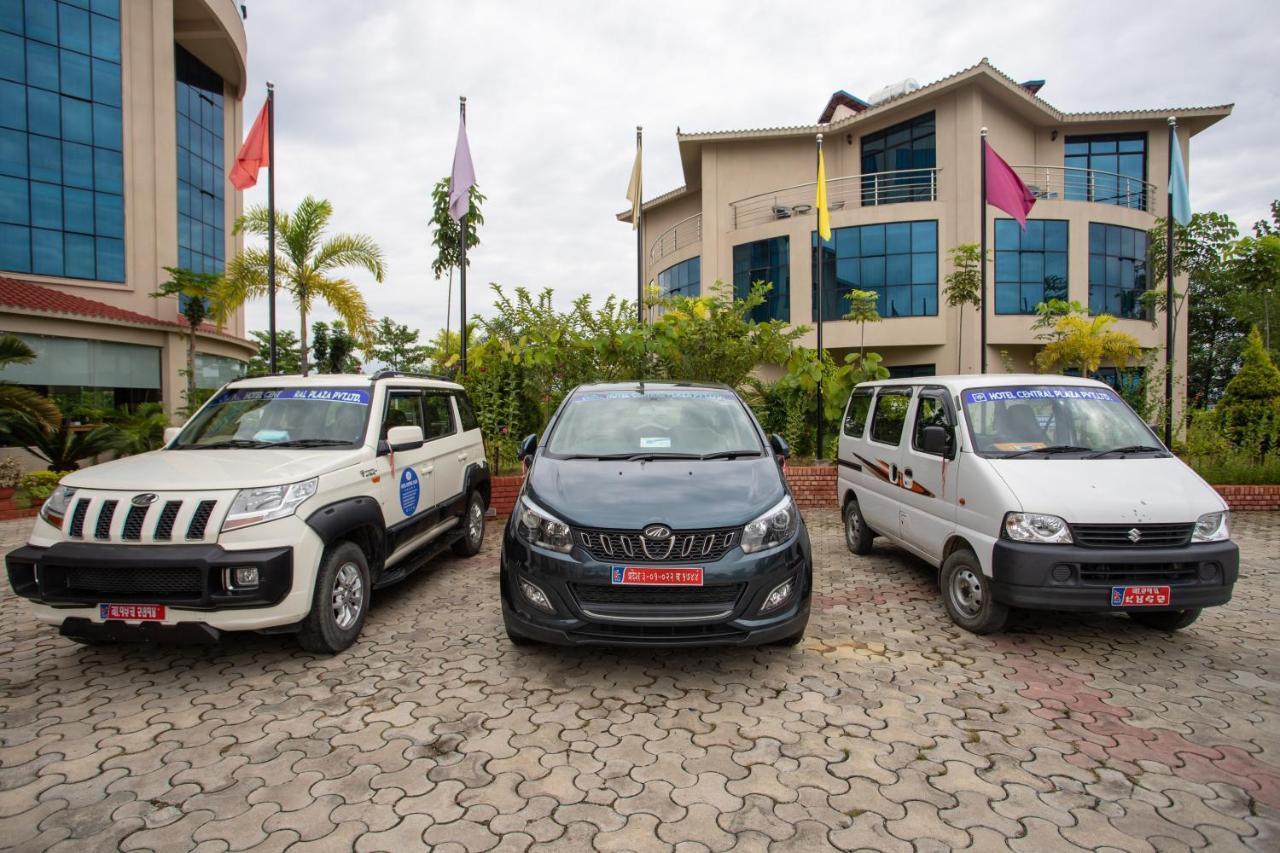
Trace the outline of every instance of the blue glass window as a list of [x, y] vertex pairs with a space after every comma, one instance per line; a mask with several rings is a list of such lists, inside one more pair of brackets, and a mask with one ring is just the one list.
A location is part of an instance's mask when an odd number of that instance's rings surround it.
[[1139, 297], [1148, 289], [1147, 270], [1148, 236], [1146, 232], [1115, 225], [1091, 222], [1089, 226], [1089, 312], [1094, 315], [1106, 313], [1119, 317], [1142, 319], [1147, 316]]
[[934, 179], [929, 171], [936, 165], [935, 113], [930, 112], [881, 131], [863, 136], [861, 143], [861, 164], [863, 177], [862, 202], [863, 206], [932, 199]]
[[658, 274], [657, 282], [664, 295], [675, 296], [695, 297], [700, 295], [700, 257], [693, 257], [670, 267]]
[[0, 176], [9, 183], [0, 184], [0, 221], [16, 227], [5, 231], [9, 238], [0, 254], [0, 270], [122, 282], [124, 278], [122, 144], [119, 0], [0, 0], [0, 129]]
[[[823, 245], [823, 315], [826, 320], [841, 319], [850, 309], [845, 294], [854, 289], [875, 291], [878, 295], [877, 310], [883, 318], [937, 315], [937, 220], [921, 220], [834, 229], [831, 241]], [[817, 234], [812, 231], [813, 262], [811, 266], [813, 278], [812, 292], [813, 320], [817, 320]]]
[[175, 47], [177, 120], [178, 206], [178, 240], [180, 265], [198, 272], [218, 273], [224, 271], [224, 198], [226, 181], [222, 163], [224, 102], [223, 97], [223, 79], [181, 47]]
[[1067, 199], [1085, 200], [1143, 209], [1151, 201], [1145, 197], [1147, 133], [1136, 133], [1081, 136], [1067, 136], [1064, 141], [1065, 195]]
[[758, 322], [773, 320], [790, 321], [789, 252], [789, 239], [786, 235], [734, 246], [733, 250], [734, 264], [734, 292], [736, 298], [745, 298], [749, 293], [753, 284], [760, 281], [771, 283], [773, 287], [766, 296], [766, 301], [752, 311], [752, 319]]
[[1068, 291], [1067, 267], [1068, 223], [1063, 220], [1027, 220], [1025, 232], [1013, 219], [997, 219], [995, 223], [995, 310], [997, 314], [1034, 314], [1036, 306], [1051, 299], [1066, 300]]

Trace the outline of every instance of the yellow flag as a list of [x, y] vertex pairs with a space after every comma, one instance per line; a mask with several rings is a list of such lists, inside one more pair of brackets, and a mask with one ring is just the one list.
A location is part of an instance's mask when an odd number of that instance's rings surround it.
[[818, 156], [816, 202], [818, 222], [818, 232], [823, 240], [830, 240], [832, 235], [828, 205], [824, 159], [821, 145], [819, 142]]
[[640, 221], [642, 201], [642, 159], [641, 150], [638, 145], [626, 197], [632, 206], [632, 218], [633, 230], [637, 229]]

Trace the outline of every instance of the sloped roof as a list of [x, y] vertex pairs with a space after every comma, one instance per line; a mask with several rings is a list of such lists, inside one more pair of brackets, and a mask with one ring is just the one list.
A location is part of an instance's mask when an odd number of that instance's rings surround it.
[[855, 96], [844, 90], [838, 90], [831, 95], [827, 104], [818, 119], [818, 124], [825, 124], [830, 122], [837, 108], [842, 105], [857, 113], [867, 109], [871, 106], [869, 102]]

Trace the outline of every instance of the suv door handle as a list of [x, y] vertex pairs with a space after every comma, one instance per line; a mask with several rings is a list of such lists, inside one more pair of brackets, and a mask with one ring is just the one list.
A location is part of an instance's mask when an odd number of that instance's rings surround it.
[[428, 466], [421, 469], [420, 468], [420, 472], [424, 475], [428, 476], [432, 474], [434, 470], [434, 466]]
[[912, 469], [908, 468], [902, 470], [902, 472], [905, 478], [909, 480], [913, 478], [913, 474]]
[[468, 458], [469, 454], [465, 452], [464, 453], [460, 453], [457, 457], [459, 461], [464, 461]]

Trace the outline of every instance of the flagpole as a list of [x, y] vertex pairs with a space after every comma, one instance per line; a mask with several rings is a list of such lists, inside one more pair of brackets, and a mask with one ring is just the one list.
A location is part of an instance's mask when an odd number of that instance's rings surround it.
[[1167, 187], [1166, 253], [1166, 341], [1165, 396], [1166, 408], [1164, 430], [1164, 442], [1167, 447], [1172, 446], [1173, 424], [1173, 381], [1175, 340], [1174, 317], [1174, 236], [1175, 220], [1173, 208], [1173, 191], [1172, 170], [1174, 151], [1173, 146], [1177, 144], [1176, 137], [1176, 119], [1172, 115], [1168, 119], [1168, 159], [1169, 165]]
[[[819, 227], [817, 234], [817, 271], [816, 275], [817, 291], [817, 311], [816, 315], [817, 335], [817, 351], [819, 362], [819, 370], [817, 388], [817, 441], [815, 459], [823, 459], [824, 427], [824, 413], [822, 372], [825, 367], [823, 330], [824, 324], [824, 241], [821, 231], [821, 221]], [[823, 134], [819, 132], [816, 136], [816, 148], [815, 171], [821, 162], [823, 141]], [[820, 179], [826, 176], [819, 175]], [[819, 192], [824, 188], [819, 187]], [[816, 212], [821, 216], [821, 211]]]
[[[466, 307], [467, 277], [467, 260], [466, 256], [467, 242], [467, 227], [470, 210], [470, 202], [468, 195], [466, 212], [458, 219], [459, 231], [460, 257], [460, 351], [459, 366], [460, 376], [465, 377], [467, 370], [467, 312]], [[465, 126], [466, 114], [466, 96], [460, 96], [460, 120]]]
[[[269, 220], [268, 243], [268, 302], [269, 324], [269, 373], [273, 374], [277, 373], [276, 291], [275, 237], [276, 233], [274, 191], [276, 162], [274, 152], [274, 84], [268, 80], [267, 87], [268, 121], [268, 204]], [[301, 367], [305, 367], [305, 353], [303, 353]]]
[[[643, 219], [643, 181], [641, 168], [639, 184], [636, 189], [638, 198], [637, 213], [635, 226], [637, 241], [637, 315], [639, 323], [643, 326], [644, 320], [644, 286]], [[642, 163], [642, 126], [636, 126], [637, 161]]]
[[987, 142], [988, 130], [985, 126], [980, 129], [981, 143], [980, 172], [980, 255], [981, 275], [979, 300], [980, 316], [980, 373], [985, 374], [987, 370], [987, 205]]

